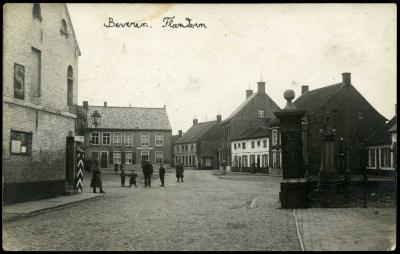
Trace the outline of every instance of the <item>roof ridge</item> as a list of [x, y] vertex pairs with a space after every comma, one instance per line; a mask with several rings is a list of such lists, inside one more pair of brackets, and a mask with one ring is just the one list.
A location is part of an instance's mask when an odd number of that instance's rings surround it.
[[88, 105], [88, 107], [95, 107], [110, 108], [135, 108], [150, 109], [166, 109], [163, 107], [158, 108], [146, 107], [137, 107], [121, 106], [110, 106], [106, 105], [108, 106], [94, 105]]

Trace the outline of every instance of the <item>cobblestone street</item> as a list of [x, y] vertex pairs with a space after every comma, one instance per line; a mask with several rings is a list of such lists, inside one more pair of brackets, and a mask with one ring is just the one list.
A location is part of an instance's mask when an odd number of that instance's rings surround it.
[[[273, 250], [277, 251], [294, 250], [301, 250], [301, 246], [297, 233], [296, 221], [292, 210], [279, 209], [280, 204], [278, 198], [280, 178], [267, 176], [216, 176], [214, 171], [196, 171], [186, 170], [184, 183], [177, 183], [174, 173], [167, 173], [165, 189], [160, 187], [159, 179], [154, 176], [151, 188], [145, 188], [140, 175], [137, 188], [121, 188], [119, 175], [110, 172], [103, 174], [105, 197], [91, 201], [87, 201], [71, 206], [3, 224], [3, 247], [7, 250], [133, 250], [137, 251], [144, 250]], [[354, 209], [322, 209], [304, 209], [296, 211], [300, 228], [306, 250], [317, 249], [357, 249], [356, 245], [351, 247], [350, 243], [354, 243], [354, 235], [359, 238], [359, 246], [363, 246], [365, 240], [370, 240], [369, 245], [360, 249], [385, 249], [387, 242], [383, 241], [393, 234], [393, 228], [385, 229], [387, 225], [395, 225], [395, 209], [381, 209], [380, 215], [384, 214], [383, 220], [374, 221], [377, 217], [374, 211], [367, 210], [375, 215], [364, 217], [365, 212]], [[345, 244], [341, 248], [338, 237], [343, 237]], [[362, 232], [370, 237], [357, 236], [355, 231]], [[376, 228], [381, 235], [373, 240]], [[371, 220], [375, 227], [366, 231]], [[352, 223], [359, 223], [358, 227], [351, 228]], [[323, 217], [334, 226], [324, 223]], [[90, 181], [86, 177], [85, 185]], [[85, 188], [85, 192], [89, 192], [90, 188]], [[339, 242], [332, 241], [337, 238]]]

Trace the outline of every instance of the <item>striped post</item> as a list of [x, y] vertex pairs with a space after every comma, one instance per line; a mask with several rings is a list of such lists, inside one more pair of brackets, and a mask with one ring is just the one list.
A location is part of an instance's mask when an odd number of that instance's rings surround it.
[[78, 151], [77, 154], [77, 169], [76, 184], [76, 188], [80, 193], [82, 192], [83, 182], [83, 175], [84, 163], [84, 159], [85, 153]]

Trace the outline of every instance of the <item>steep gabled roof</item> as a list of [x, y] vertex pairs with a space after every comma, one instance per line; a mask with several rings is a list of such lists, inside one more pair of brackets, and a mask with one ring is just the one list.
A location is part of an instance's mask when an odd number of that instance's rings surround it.
[[[254, 93], [250, 96], [241, 104], [223, 121], [222, 122], [222, 123], [228, 121], [234, 117], [249, 103], [256, 97], [260, 95], [257, 91], [256, 93]], [[277, 109], [280, 110], [280, 108], [265, 92], [264, 94], [269, 102]], [[272, 113], [272, 115], [274, 119], [274, 115]]]
[[344, 84], [342, 83], [332, 85], [313, 90], [306, 92], [299, 97], [294, 101], [294, 105], [299, 109], [307, 111], [310, 114], [314, 113], [317, 110], [322, 106], [323, 106], [325, 102], [335, 95], [338, 90], [339, 92], [340, 88], [342, 88]]
[[365, 144], [369, 146], [376, 145], [390, 144], [392, 143], [391, 134], [389, 130], [396, 126], [397, 119], [395, 115], [390, 121], [383, 125], [379, 128], [369, 137], [365, 140]]
[[245, 130], [245, 131], [238, 135], [234, 138], [231, 140], [241, 140], [259, 138], [264, 137], [268, 137], [269, 135], [269, 128], [268, 128], [264, 126], [259, 126], [257, 127], [252, 127]]
[[[101, 120], [100, 125], [96, 128], [126, 129], [158, 130], [171, 130], [171, 128], [166, 109], [164, 108], [151, 108], [131, 107], [93, 106], [89, 106], [87, 115], [89, 119], [96, 109], [101, 116]], [[89, 128], [95, 128], [89, 120]]]
[[206, 122], [198, 123], [192, 126], [188, 131], [175, 141], [176, 144], [183, 143], [187, 143], [196, 142], [213, 127], [214, 127], [217, 122], [218, 121], [210, 121]]

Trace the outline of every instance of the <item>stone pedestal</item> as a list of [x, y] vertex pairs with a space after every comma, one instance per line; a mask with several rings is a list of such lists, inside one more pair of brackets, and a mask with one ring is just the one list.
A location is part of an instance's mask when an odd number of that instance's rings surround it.
[[281, 132], [282, 160], [282, 166], [283, 180], [281, 183], [281, 190], [280, 194], [281, 208], [291, 209], [294, 208], [305, 208], [309, 207], [309, 202], [308, 198], [309, 190], [309, 186], [304, 177], [305, 175], [305, 169], [303, 157], [302, 128], [301, 119], [306, 112], [295, 108], [291, 101], [294, 99], [294, 93], [291, 89], [284, 92], [284, 97], [287, 101], [287, 106], [281, 111], [274, 113], [280, 121]]

